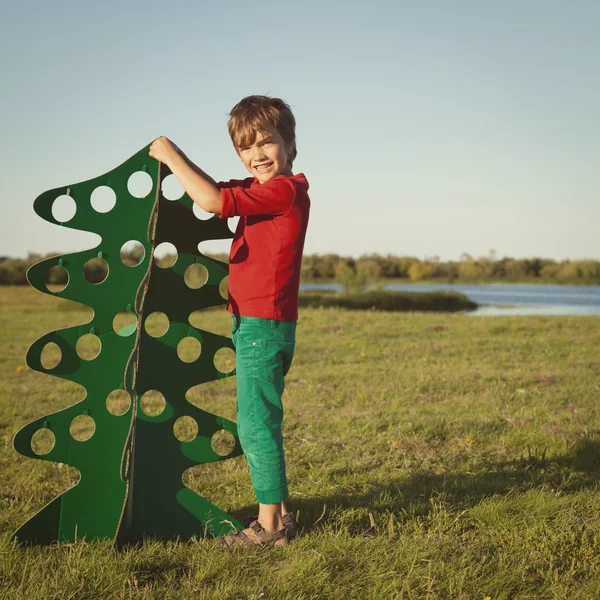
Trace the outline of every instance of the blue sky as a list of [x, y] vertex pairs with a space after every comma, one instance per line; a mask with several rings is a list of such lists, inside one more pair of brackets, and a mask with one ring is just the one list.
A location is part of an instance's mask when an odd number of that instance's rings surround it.
[[531, 0], [428, 2], [379, 1], [227, 2], [84, 2], [2, 2], [0, 18], [3, 142], [0, 146], [1, 255], [24, 256], [29, 252], [72, 251], [96, 245], [97, 236], [48, 224], [33, 213], [33, 199], [46, 189], [81, 181], [111, 170], [158, 135], [167, 135], [207, 172], [219, 180], [246, 176], [226, 133], [227, 113], [238, 100], [249, 94], [269, 93], [289, 101], [296, 116], [298, 153], [294, 168], [309, 178], [312, 210], [305, 251], [356, 255], [373, 252], [457, 260], [463, 251], [475, 255], [545, 256], [557, 259], [600, 258], [600, 4], [596, 1]]

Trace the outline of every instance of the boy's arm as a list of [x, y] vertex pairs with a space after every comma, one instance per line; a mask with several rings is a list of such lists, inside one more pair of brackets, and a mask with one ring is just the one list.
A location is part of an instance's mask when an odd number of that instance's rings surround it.
[[151, 144], [149, 155], [168, 166], [171, 171], [179, 181], [191, 199], [203, 209], [208, 212], [220, 214], [222, 209], [221, 194], [213, 179], [196, 166], [165, 137], [160, 137]]
[[221, 187], [222, 202], [220, 216], [226, 218], [237, 216], [279, 215], [287, 213], [294, 205], [296, 194], [295, 187], [290, 178], [274, 178], [261, 185], [257, 185], [247, 188], [243, 186]]

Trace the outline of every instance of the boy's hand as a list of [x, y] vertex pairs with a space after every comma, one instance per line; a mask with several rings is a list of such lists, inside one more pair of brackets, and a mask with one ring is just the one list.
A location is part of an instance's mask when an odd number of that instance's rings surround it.
[[159, 161], [169, 166], [174, 157], [178, 156], [178, 149], [176, 145], [172, 143], [169, 139], [163, 136], [155, 140], [151, 145], [149, 151], [149, 155]]

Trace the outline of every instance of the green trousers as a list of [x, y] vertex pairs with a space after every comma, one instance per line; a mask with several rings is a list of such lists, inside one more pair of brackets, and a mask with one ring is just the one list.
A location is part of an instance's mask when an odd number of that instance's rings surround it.
[[295, 348], [296, 321], [281, 321], [232, 315], [232, 336], [236, 351], [237, 409], [237, 425], [239, 439], [248, 463], [252, 482], [258, 502], [264, 504], [275, 504], [288, 498], [288, 492], [282, 433], [283, 408], [281, 399], [284, 389], [284, 378], [290, 368]]

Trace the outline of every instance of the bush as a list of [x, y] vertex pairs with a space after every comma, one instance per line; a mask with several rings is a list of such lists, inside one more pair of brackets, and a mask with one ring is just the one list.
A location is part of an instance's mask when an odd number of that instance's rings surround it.
[[420, 311], [453, 312], [476, 309], [477, 305], [462, 294], [454, 292], [405, 292], [371, 291], [372, 292], [356, 293], [344, 295], [332, 294], [301, 293], [299, 303], [301, 307], [325, 308], [336, 307], [345, 309], [362, 310], [403, 311]]

